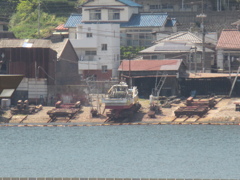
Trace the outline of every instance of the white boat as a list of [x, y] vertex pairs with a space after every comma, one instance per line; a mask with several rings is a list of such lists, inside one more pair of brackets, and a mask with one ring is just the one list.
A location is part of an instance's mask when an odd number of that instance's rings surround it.
[[129, 109], [134, 105], [138, 103], [138, 90], [136, 86], [135, 86], [132, 88], [128, 88], [128, 85], [124, 82], [119, 82], [121, 83], [117, 84], [114, 85], [110, 88], [106, 97], [102, 99], [102, 103], [106, 104], [105, 105], [105, 109], [119, 109], [117, 110], [125, 109]]

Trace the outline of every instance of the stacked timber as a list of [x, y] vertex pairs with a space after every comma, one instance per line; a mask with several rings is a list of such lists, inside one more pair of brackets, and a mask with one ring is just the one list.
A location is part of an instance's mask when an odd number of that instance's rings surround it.
[[181, 107], [174, 111], [176, 117], [185, 116], [185, 115], [190, 117], [191, 116], [197, 115], [197, 116], [201, 117], [207, 113], [209, 109], [213, 108], [216, 104], [216, 102], [214, 98], [211, 98], [207, 100], [200, 100], [194, 101], [193, 97], [188, 97], [186, 101], [186, 106]]

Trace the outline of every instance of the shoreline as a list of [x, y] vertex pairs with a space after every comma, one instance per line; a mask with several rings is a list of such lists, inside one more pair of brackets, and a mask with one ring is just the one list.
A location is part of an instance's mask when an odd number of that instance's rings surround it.
[[[0, 118], [0, 127], [47, 127], [86, 126], [106, 126], [129, 125], [240, 125], [240, 111], [236, 111], [234, 102], [239, 101], [239, 98], [216, 98], [217, 103], [214, 108], [210, 109], [207, 114], [200, 118], [198, 116], [188, 117], [182, 117], [176, 118], [174, 112], [178, 108], [184, 105], [184, 101], [182, 101], [178, 104], [172, 104], [172, 107], [168, 108], [162, 108], [162, 114], [156, 114], [155, 118], [148, 117], [149, 105], [149, 100], [140, 100], [141, 108], [133, 117], [130, 122], [105, 122], [107, 118], [106, 112], [99, 115], [101, 116], [92, 118], [90, 112], [92, 107], [88, 106], [83, 106], [81, 111], [77, 114], [72, 119], [64, 118], [59, 118], [53, 122], [49, 122], [50, 117], [47, 115], [47, 111], [55, 108], [51, 106], [43, 106], [43, 109], [38, 112], [34, 114], [24, 115], [20, 114], [16, 115], [11, 115], [10, 110], [6, 110], [4, 114]], [[105, 109], [101, 106], [101, 112]]]
[[162, 122], [158, 123], [113, 123], [95, 124], [6, 124], [0, 124], [0, 127], [85, 127], [102, 126], [121, 126], [125, 125], [131, 126], [129, 125], [133, 126], [142, 125], [140, 126], [147, 125], [229, 125], [234, 125], [232, 126], [240, 125], [240, 123], [223, 123], [225, 122], [216, 123], [212, 122], [214, 123], [208, 122], [210, 123], [175, 123], [165, 123]]

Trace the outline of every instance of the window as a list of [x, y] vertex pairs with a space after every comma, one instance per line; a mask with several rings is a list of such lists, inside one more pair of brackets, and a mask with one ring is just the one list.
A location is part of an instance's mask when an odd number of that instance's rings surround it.
[[127, 46], [132, 46], [132, 40], [127, 40]]
[[144, 34], [140, 34], [139, 37], [141, 39], [145, 39], [145, 35]]
[[95, 51], [85, 51], [85, 55], [96, 55], [98, 53]]
[[173, 5], [169, 4], [163, 4], [162, 7], [162, 9], [173, 9]]
[[92, 33], [88, 33], [85, 35], [89, 38], [92, 37]]
[[150, 9], [152, 10], [157, 9], [161, 9], [161, 5], [150, 5]]
[[90, 20], [101, 20], [101, 10], [90, 10]]
[[157, 55], [152, 55], [152, 60], [154, 60], [158, 59]]
[[102, 67], [102, 72], [105, 73], [107, 72], [107, 66], [105, 65], [103, 66]]
[[108, 13], [108, 19], [111, 20], [119, 20], [120, 18], [120, 10], [109, 10]]
[[107, 51], [107, 44], [102, 44], [101, 49], [103, 51]]

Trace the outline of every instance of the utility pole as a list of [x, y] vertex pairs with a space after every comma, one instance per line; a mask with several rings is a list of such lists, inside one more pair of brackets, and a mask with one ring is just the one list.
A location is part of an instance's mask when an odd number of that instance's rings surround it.
[[132, 87], [132, 83], [131, 72], [131, 61], [129, 57], [129, 86]]
[[40, 9], [41, 3], [40, 5], [40, 0], [38, 2], [38, 38], [40, 38]]
[[204, 6], [203, 1], [203, 0], [202, 1], [202, 13], [196, 16], [197, 18], [201, 18], [202, 19], [201, 23], [202, 37], [202, 72], [205, 72], [205, 31], [204, 22], [204, 18], [208, 17], [207, 16], [207, 15], [203, 13], [203, 7], [204, 9], [203, 4]]
[[195, 69], [195, 76], [197, 72], [197, 58], [196, 54], [197, 48], [196, 45], [194, 49], [195, 49], [194, 55]]

